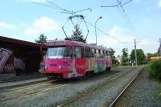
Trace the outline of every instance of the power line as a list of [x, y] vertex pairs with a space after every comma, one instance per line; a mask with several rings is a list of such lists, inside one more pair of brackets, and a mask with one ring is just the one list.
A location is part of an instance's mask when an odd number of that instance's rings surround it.
[[[110, 37], [114, 39], [120, 43], [126, 44], [126, 43], [119, 40], [111, 36], [107, 33], [96, 27], [97, 28], [96, 29]], [[86, 22], [86, 23], [95, 28], [95, 26], [93, 25], [89, 22], [85, 20]]]
[[64, 9], [52, 2], [48, 0], [46, 0], [46, 1], [60, 9], [64, 10], [66, 9]]
[[135, 31], [135, 28], [133, 24], [128, 16], [122, 6], [121, 7], [121, 8], [123, 11], [125, 15], [125, 16], [129, 22], [132, 26], [132, 27]]
[[[123, 7], [125, 5], [131, 2], [132, 0], [130, 0], [122, 4], [122, 0], [121, 1], [117, 0], [118, 3], [117, 5], [111, 5], [111, 6], [101, 6], [101, 7], [117, 7], [120, 13], [120, 12], [129, 27], [132, 30], [136, 28], [133, 26], [133, 24], [125, 11]], [[121, 11], [120, 9], [122, 9], [122, 12]], [[124, 12], [122, 13], [122, 12]], [[124, 14], [123, 13], [124, 13]]]
[[75, 13], [84, 11], [89, 10], [91, 9], [89, 8], [81, 10], [80, 10], [73, 12]]
[[76, 14], [76, 13], [88, 10], [90, 10], [90, 8], [85, 9], [76, 11], [74, 12], [75, 11], [70, 11], [63, 8], [52, 2], [48, 0], [46, 0], [46, 1], [55, 6], [60, 10], [62, 10], [66, 12], [62, 12], [60, 13], [72, 14]]
[[47, 2], [51, 4], [52, 5], [48, 5], [41, 3], [28, 0], [26, 1], [28, 1], [32, 3], [33, 3], [47, 7], [49, 7], [55, 9], [62, 10], [62, 12], [60, 13], [71, 14], [73, 15], [79, 12], [86, 11], [86, 10], [90, 10], [90, 8], [85, 9], [76, 11], [70, 11], [59, 6], [53, 2], [52, 2], [48, 0], [46, 0]]
[[46, 1], [55, 6], [61, 10], [67, 11], [67, 10], [63, 8], [52, 2], [48, 0], [46, 0]]
[[40, 3], [28, 0], [27, 1], [29, 2], [43, 6], [48, 7], [55, 9], [57, 9], [57, 8], [52, 6]]
[[[54, 3], [48, 0], [45, 0], [51, 4], [52, 5], [49, 5], [41, 3], [28, 0], [27, 1], [29, 2], [43, 6], [48, 7], [59, 10], [66, 11], [67, 12], [71, 12], [67, 10], [62, 8]], [[54, 6], [55, 6], [55, 7], [54, 8]]]
[[131, 29], [131, 26], [126, 18], [123, 14], [118, 6], [117, 7], [118, 9], [120, 14], [121, 14], [123, 18], [126, 22], [129, 28]]
[[133, 24], [128, 16], [125, 11], [123, 7], [123, 5], [127, 5], [126, 4], [131, 2], [133, 0], [130, 0], [122, 4], [122, 2], [120, 2], [117, 0], [119, 6], [122, 10], [124, 14], [132, 28], [132, 29], [136, 29], [135, 28], [133, 25]]
[[128, 1], [123, 4], [121, 4], [121, 6], [125, 5], [130, 2], [134, 0], [130, 0]]

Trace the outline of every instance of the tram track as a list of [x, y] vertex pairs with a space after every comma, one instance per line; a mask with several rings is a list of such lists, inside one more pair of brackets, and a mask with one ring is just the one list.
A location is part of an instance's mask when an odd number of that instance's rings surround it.
[[63, 85], [53, 86], [49, 88], [42, 90], [32, 92], [24, 94], [25, 95], [20, 94], [20, 95], [8, 98], [4, 99], [1, 99], [0, 102], [8, 101], [13, 99], [20, 98], [18, 99], [22, 98], [29, 97], [32, 95], [40, 94], [43, 93], [44, 95], [44, 93], [58, 88], [68, 85], [69, 84], [65, 84]]
[[47, 81], [39, 83], [30, 84], [18, 86], [12, 87], [7, 88], [9, 87], [0, 89], [0, 93], [1, 93], [7, 92], [14, 91], [16, 90], [16, 91], [25, 89], [33, 87], [32, 88], [42, 85], [40, 86], [44, 86], [50, 83], [56, 81], [55, 80], [51, 81]]
[[72, 103], [78, 99], [87, 95], [89, 95], [87, 94], [95, 90], [96, 90], [106, 84], [120, 77], [121, 76], [122, 76], [131, 71], [131, 70], [132, 69], [128, 70], [127, 71], [115, 76], [115, 77], [112, 78], [107, 81], [106, 82], [99, 85], [89, 90], [85, 93], [81, 94], [83, 95], [77, 96], [77, 97], [66, 102], [62, 104], [55, 106], [58, 107], [62, 107], [66, 106], [71, 103]]
[[123, 94], [127, 89], [133, 82], [141, 72], [143, 70], [139, 70], [141, 71], [137, 73], [132, 79], [126, 86], [116, 97], [111, 103], [108, 107], [113, 107], [114, 105]]
[[8, 92], [19, 91], [24, 90], [22, 91], [27, 90], [31, 90], [32, 88], [32, 90], [43, 87], [47, 87], [52, 85], [63, 84], [69, 83], [69, 81], [57, 80], [48, 80], [46, 81], [41, 82], [35, 83], [37, 82], [30, 84], [24, 84], [26, 85], [23, 84], [19, 86], [10, 87], [2, 88], [0, 90], [0, 94], [3, 93]]
[[[127, 75], [128, 74], [130, 70], [128, 71], [127, 71], [112, 78], [104, 83], [101, 84], [96, 87], [95, 87], [90, 90], [89, 90], [86, 92], [82, 94], [81, 94], [75, 98], [63, 103], [56, 106], [57, 107], [61, 107], [76, 106], [81, 106], [79, 107], [88, 106], [86, 107], [91, 106], [95, 106], [93, 105], [89, 105], [87, 106], [86, 104], [82, 105], [80, 104], [85, 103], [83, 102], [85, 97], [85, 102], [86, 102], [90, 103], [86, 100], [94, 99], [92, 100], [97, 100], [93, 98], [94, 96], [92, 95], [97, 93], [95, 91], [99, 90], [100, 88], [106, 86], [104, 85], [108, 85], [108, 82], [110, 84], [112, 82], [117, 80], [117, 79]], [[108, 102], [107, 105], [104, 106], [107, 106], [110, 104]], [[136, 75], [137, 76], [140, 72]], [[91, 94], [92, 93], [94, 94]], [[79, 104], [76, 104], [77, 103]]]
[[67, 85], [71, 82], [67, 81], [69, 82], [63, 82], [54, 80], [50, 80], [42, 83], [34, 84], [27, 85], [25, 86], [21, 86], [20, 88], [20, 86], [12, 88], [6, 89], [2, 89], [0, 92], [0, 97], [4, 97], [0, 99], [0, 102], [11, 100], [13, 99], [26, 97], [30, 95], [38, 94], [47, 92]]
[[[121, 68], [119, 71], [115, 70], [114, 72], [107, 72], [106, 74], [102, 75], [96, 75], [92, 77], [91, 77], [87, 80], [73, 82], [73, 80], [71, 81], [66, 81], [60, 82], [52, 81], [52, 83], [50, 84], [51, 81], [49, 81], [42, 83], [34, 84], [21, 87], [9, 88], [9, 90], [6, 90], [3, 92], [4, 96], [0, 93], [1, 100], [0, 101], [2, 105], [6, 105], [6, 104], [11, 106], [15, 105], [16, 106], [26, 106], [26, 104], [36, 104], [41, 100], [42, 103], [42, 99], [46, 101], [41, 105], [43, 107], [45, 102], [45, 105], [49, 105], [49, 106], [62, 104], [62, 102], [70, 101], [66, 99], [69, 99], [78, 94], [82, 94], [85, 91], [89, 89], [93, 89], [91, 88], [99, 85], [95, 84], [93, 84], [92, 81], [95, 81], [100, 78], [101, 79], [96, 81], [101, 81], [98, 83], [104, 83], [103, 81], [109, 80], [110, 78], [114, 78], [113, 79], [120, 75], [126, 72], [131, 71], [131, 68], [127, 68], [123, 70], [121, 70]], [[87, 85], [85, 90], [82, 86], [82, 89], [78, 89], [76, 92], [78, 84], [82, 85], [85, 84], [89, 84], [89, 86]], [[31, 91], [30, 90], [36, 89], [37, 88], [38, 90]], [[55, 101], [48, 99], [52, 99], [53, 97]], [[17, 103], [16, 103], [17, 101], [21, 101]], [[14, 92], [17, 90], [17, 93]], [[29, 90], [29, 93], [26, 91]], [[20, 93], [18, 92], [23, 91]], [[45, 84], [48, 83], [48, 85]], [[40, 87], [41, 85], [42, 89]], [[69, 91], [70, 89], [71, 91], [71, 92]], [[101, 78], [103, 77], [104, 79]], [[34, 88], [31, 87], [33, 86]], [[10, 94], [7, 93], [9, 92]], [[121, 72], [123, 71], [123, 73]], [[18, 89], [19, 88], [21, 89]], [[65, 97], [66, 95], [66, 98]], [[19, 104], [21, 105], [18, 105]]]

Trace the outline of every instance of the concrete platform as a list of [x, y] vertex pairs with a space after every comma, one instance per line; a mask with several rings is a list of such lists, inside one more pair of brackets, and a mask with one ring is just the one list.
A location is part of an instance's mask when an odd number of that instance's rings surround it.
[[41, 82], [47, 81], [47, 78], [45, 77], [40, 78], [34, 79], [25, 80], [10, 82], [5, 82], [7, 83], [3, 82], [5, 83], [0, 83], [0, 89], [4, 88], [8, 88], [20, 86], [32, 84], [36, 83]]
[[29, 74], [25, 74], [18, 76], [17, 76], [14, 74], [0, 74], [0, 88], [5, 88], [14, 87], [18, 86], [31, 84], [40, 82], [47, 81], [47, 78], [45, 76], [41, 76], [41, 74], [37, 72], [35, 73]]

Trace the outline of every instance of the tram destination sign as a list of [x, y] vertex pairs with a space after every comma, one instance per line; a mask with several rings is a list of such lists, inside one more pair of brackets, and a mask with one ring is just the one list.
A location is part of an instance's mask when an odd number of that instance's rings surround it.
[[48, 46], [59, 45], [64, 45], [64, 42], [62, 41], [57, 41], [55, 42], [48, 42]]

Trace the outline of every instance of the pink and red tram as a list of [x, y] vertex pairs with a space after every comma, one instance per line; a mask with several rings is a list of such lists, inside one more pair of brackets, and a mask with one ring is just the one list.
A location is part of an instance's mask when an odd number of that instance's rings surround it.
[[51, 76], [56, 77], [60, 77], [66, 79], [68, 78], [81, 77], [88, 75], [92, 73], [97, 73], [106, 71], [111, 69], [112, 64], [112, 60], [110, 56], [110, 49], [103, 47], [95, 46], [85, 43], [76, 41], [64, 40], [59, 41], [55, 40], [51, 41], [53, 40], [47, 42], [47, 51], [44, 60], [45, 67], [44, 68], [44, 74], [51, 77]]

